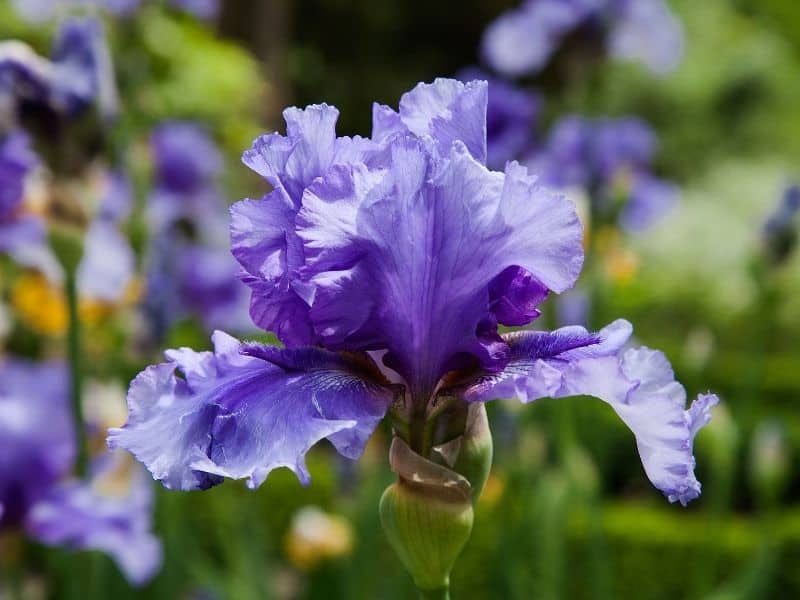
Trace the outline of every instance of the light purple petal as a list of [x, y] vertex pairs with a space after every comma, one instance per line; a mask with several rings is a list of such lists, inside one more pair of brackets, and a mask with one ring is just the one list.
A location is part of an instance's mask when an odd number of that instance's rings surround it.
[[16, 262], [23, 266], [39, 271], [51, 282], [59, 284], [63, 281], [64, 274], [63, 269], [55, 255], [47, 244], [44, 222], [37, 217], [26, 215], [10, 223], [0, 223], [0, 254], [8, 254]]
[[70, 470], [75, 456], [74, 434], [70, 412], [68, 376], [63, 365], [29, 363], [17, 360], [0, 360], [0, 502], [4, 507], [4, 520], [14, 522], [24, 518], [32, 503], [39, 499], [53, 484]]
[[127, 238], [122, 234], [114, 223], [97, 219], [90, 227], [84, 239], [84, 253], [77, 271], [77, 281], [79, 293], [84, 297], [111, 303], [119, 301], [124, 295], [133, 278], [135, 269], [135, 258]]
[[507, 77], [515, 77], [536, 72], [542, 69], [556, 50], [563, 37], [601, 6], [602, 2], [597, 0], [527, 0], [518, 8], [505, 12], [488, 26], [483, 36], [481, 49], [483, 58], [492, 69]]
[[287, 129], [285, 136], [275, 133], [262, 136], [255, 140], [252, 147], [244, 153], [242, 159], [244, 164], [265, 178], [274, 188], [284, 191], [295, 207], [299, 208], [303, 191], [316, 178], [326, 173], [332, 165], [364, 159], [367, 153], [374, 148], [371, 141], [360, 138], [336, 137], [335, 126], [340, 112], [335, 107], [325, 104], [307, 106], [304, 110], [292, 107], [283, 111]]
[[130, 464], [130, 458], [120, 454], [101, 456], [95, 463], [89, 482], [72, 479], [55, 486], [33, 506], [26, 519], [25, 527], [31, 536], [45, 544], [83, 550], [100, 550], [112, 557], [132, 584], [142, 585], [152, 578], [161, 566], [162, 552], [160, 541], [151, 533], [153, 502], [152, 482], [143, 468], [136, 464]]
[[478, 327], [489, 315], [489, 284], [507, 268], [518, 265], [544, 286], [559, 293], [573, 284], [582, 264], [581, 228], [571, 202], [542, 190], [520, 165], [510, 164], [504, 174], [490, 172], [473, 158], [465, 146], [457, 142], [443, 163], [429, 154], [425, 144], [412, 137], [398, 137], [390, 144], [392, 169], [371, 171], [362, 166], [336, 168], [308, 189], [297, 221], [305, 245], [307, 268], [316, 287], [311, 313], [317, 331], [330, 346], [391, 350], [389, 360], [396, 363], [401, 374], [424, 388], [439, 379], [449, 360], [459, 353], [473, 354], [487, 364], [499, 359], [478, 335]]
[[670, 10], [664, 0], [637, 0], [626, 2], [611, 31], [608, 43], [610, 54], [615, 57], [628, 60], [639, 60], [652, 72], [658, 75], [663, 75], [673, 70], [680, 62], [683, 56], [685, 43], [683, 29], [680, 22]]
[[486, 163], [486, 113], [488, 97], [488, 89], [486, 81], [472, 81], [464, 83], [454, 79], [438, 78], [431, 84], [420, 83], [413, 89], [402, 96], [399, 105], [399, 116], [405, 126], [415, 135], [422, 138], [431, 137], [441, 154], [448, 155], [454, 141], [461, 141], [477, 161]]
[[710, 408], [719, 401], [714, 394], [701, 395], [686, 409], [686, 391], [675, 379], [670, 365], [663, 353], [646, 348], [621, 349], [632, 332], [629, 323], [618, 320], [594, 336], [581, 327], [568, 327], [552, 332], [522, 332], [506, 336], [511, 348], [512, 358], [504, 370], [495, 374], [481, 377], [464, 392], [466, 401], [484, 401], [496, 398], [518, 398], [526, 403], [541, 397], [561, 397], [575, 395], [592, 395], [608, 403], [635, 435], [640, 456], [648, 478], [671, 502], [679, 501], [684, 505], [700, 495], [700, 485], [694, 474], [693, 440], [697, 432], [710, 418]]
[[[128, 394], [129, 418], [124, 428], [109, 430], [109, 445], [129, 449], [168, 489], [204, 489], [221, 482], [222, 477], [247, 478], [249, 487], [258, 487], [273, 469], [283, 466], [293, 470], [304, 484], [310, 480], [303, 456], [317, 442], [327, 437], [345, 457], [354, 458], [360, 455], [367, 440], [394, 398], [394, 390], [379, 384], [368, 367], [319, 349], [284, 350], [256, 345], [244, 345], [226, 334], [217, 331], [214, 336], [215, 351], [198, 353], [185, 348], [166, 353], [170, 362], [150, 367], [135, 379]], [[175, 369], [180, 370], [183, 378], [176, 378]]]
[[111, 171], [105, 177], [103, 191], [97, 213], [96, 218], [116, 223], [120, 223], [126, 220], [130, 215], [133, 208], [134, 196], [130, 181], [126, 173], [122, 171]]
[[275, 333], [286, 344], [293, 347], [315, 343], [317, 339], [308, 317], [308, 305], [305, 300], [310, 291], [307, 284], [299, 280], [298, 271], [304, 260], [302, 242], [295, 232], [294, 219], [301, 205], [303, 192], [317, 178], [328, 172], [333, 165], [368, 160], [378, 149], [374, 142], [361, 138], [337, 138], [335, 128], [339, 113], [335, 107], [322, 104], [310, 106], [305, 109], [289, 108], [284, 111], [287, 128], [286, 136], [275, 133], [259, 137], [243, 156], [243, 162], [266, 179], [275, 189], [261, 200], [245, 200], [234, 205], [231, 210], [231, 250], [244, 269], [243, 281], [252, 289], [250, 314], [256, 324]]

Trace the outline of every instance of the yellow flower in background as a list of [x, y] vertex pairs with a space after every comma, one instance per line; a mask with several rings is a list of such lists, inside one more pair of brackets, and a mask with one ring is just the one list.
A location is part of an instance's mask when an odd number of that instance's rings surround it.
[[11, 293], [11, 304], [19, 320], [32, 330], [50, 336], [59, 336], [65, 333], [68, 323], [68, 309], [66, 299], [61, 289], [53, 285], [42, 275], [38, 273], [24, 273], [16, 280]]
[[500, 474], [491, 473], [488, 478], [483, 491], [478, 501], [479, 506], [489, 509], [494, 507], [502, 497], [505, 490], [506, 484], [504, 476]]
[[609, 278], [616, 283], [623, 284], [629, 283], [635, 275], [638, 269], [638, 258], [631, 250], [623, 246], [622, 240], [618, 231], [611, 227], [604, 227], [596, 232], [596, 247], [601, 257], [604, 269]]
[[303, 570], [309, 570], [314, 568], [323, 561], [346, 556], [350, 554], [353, 544], [353, 534], [351, 525], [343, 517], [330, 515], [315, 506], [306, 506], [295, 513], [285, 539], [285, 551], [291, 563], [296, 567]]

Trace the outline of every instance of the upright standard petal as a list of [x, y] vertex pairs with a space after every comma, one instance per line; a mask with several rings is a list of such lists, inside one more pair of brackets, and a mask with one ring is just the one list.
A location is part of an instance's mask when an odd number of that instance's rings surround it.
[[303, 457], [312, 446], [326, 437], [347, 458], [356, 458], [362, 452], [367, 440], [394, 399], [395, 389], [383, 384], [378, 371], [366, 357], [347, 358], [319, 349], [286, 350], [253, 344], [243, 344], [221, 331], [214, 334], [215, 352], [197, 352], [186, 348], [166, 352], [169, 362], [149, 367], [133, 381], [128, 395], [129, 417], [124, 428], [109, 430], [109, 446], [129, 449], [167, 488], [184, 490], [206, 488], [221, 482], [223, 477], [247, 478], [249, 487], [258, 487], [273, 469], [283, 466], [293, 470], [305, 485], [311, 480]]
[[251, 316], [257, 325], [276, 334], [287, 346], [294, 347], [316, 343], [317, 339], [309, 320], [307, 298], [309, 287], [299, 279], [298, 272], [304, 261], [302, 243], [295, 231], [295, 217], [301, 205], [303, 192], [317, 178], [327, 173], [333, 165], [370, 160], [378, 148], [372, 141], [361, 138], [336, 137], [335, 127], [339, 114], [335, 107], [322, 104], [309, 106], [305, 109], [289, 108], [284, 111], [287, 132], [285, 136], [275, 133], [259, 137], [243, 156], [243, 162], [266, 179], [275, 189], [260, 200], [244, 200], [231, 207], [231, 251], [242, 266], [244, 273], [242, 279], [252, 290]]
[[458, 140], [464, 144], [475, 159], [482, 163], [486, 163], [486, 115], [488, 96], [487, 82], [477, 80], [464, 83], [454, 79], [437, 78], [432, 84], [421, 83], [401, 97], [398, 114], [388, 107], [376, 104], [373, 108], [373, 140], [385, 141], [398, 134], [411, 133], [420, 138], [432, 140], [435, 148], [443, 155], [449, 154], [452, 143]]
[[645, 471], [651, 482], [672, 502], [679, 501], [684, 505], [699, 496], [701, 487], [694, 474], [693, 440], [699, 429], [709, 421], [711, 408], [719, 401], [714, 394], [701, 394], [687, 409], [685, 389], [675, 379], [670, 365], [663, 353], [643, 347], [621, 350], [633, 330], [626, 321], [616, 321], [597, 334], [591, 334], [581, 327], [568, 327], [551, 332], [520, 332], [506, 336], [513, 355], [505, 369], [499, 373], [480, 377], [466, 386], [462, 393], [467, 401], [485, 401], [498, 398], [518, 398], [525, 402], [544, 397], [561, 397], [575, 395], [591, 395], [607, 402], [634, 434]]
[[130, 457], [117, 453], [104, 455], [95, 460], [89, 482], [72, 479], [51, 488], [31, 509], [25, 521], [25, 528], [31, 536], [43, 543], [83, 550], [100, 550], [112, 557], [130, 582], [135, 585], [142, 585], [152, 578], [161, 566], [162, 550], [160, 541], [152, 532], [153, 489], [151, 481], [141, 466], [131, 462]]
[[559, 293], [574, 284], [582, 264], [581, 228], [572, 204], [562, 197], [548, 194], [518, 164], [509, 164], [505, 174], [487, 171], [459, 141], [444, 162], [429, 153], [426, 143], [408, 135], [392, 141], [390, 169], [372, 171], [363, 166], [337, 168], [309, 188], [298, 216], [298, 230], [305, 244], [307, 274], [315, 288], [310, 316], [320, 337], [328, 347], [391, 350], [388, 359], [419, 393], [428, 392], [458, 354], [475, 355], [487, 368], [501, 359], [496, 342], [479, 333], [479, 328], [491, 314], [489, 285], [508, 267], [522, 267], [542, 285], [530, 286], [531, 293], [541, 296], [541, 286]]
[[287, 132], [285, 136], [275, 133], [261, 136], [254, 142], [252, 147], [244, 153], [242, 159], [244, 164], [263, 177], [275, 188], [283, 191], [295, 206], [299, 207], [303, 191], [316, 178], [325, 174], [331, 165], [361, 160], [374, 148], [372, 142], [362, 138], [336, 137], [335, 125], [340, 112], [334, 107], [326, 104], [310, 105], [302, 110], [294, 107], [288, 108], [283, 112]]

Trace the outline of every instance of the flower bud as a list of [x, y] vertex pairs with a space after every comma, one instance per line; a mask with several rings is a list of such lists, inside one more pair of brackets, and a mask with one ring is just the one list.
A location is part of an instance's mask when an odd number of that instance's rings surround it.
[[456, 560], [469, 538], [473, 522], [473, 510], [470, 498], [470, 485], [466, 478], [447, 468], [427, 460], [413, 452], [400, 438], [395, 438], [390, 449], [390, 463], [393, 471], [398, 474], [398, 481], [386, 489], [380, 501], [380, 517], [387, 538], [420, 590], [441, 592], [449, 587], [449, 574]]

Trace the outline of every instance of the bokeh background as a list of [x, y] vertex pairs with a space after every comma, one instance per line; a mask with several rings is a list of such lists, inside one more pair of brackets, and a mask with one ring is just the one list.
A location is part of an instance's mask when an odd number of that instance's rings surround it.
[[[676, 206], [644, 232], [630, 232], [611, 223], [591, 224], [582, 292], [589, 309], [581, 318], [594, 328], [622, 316], [633, 322], [638, 343], [664, 350], [690, 394], [713, 389], [723, 401], [696, 443], [697, 470], [704, 494], [687, 508], [668, 504], [643, 475], [632, 436], [606, 405], [586, 397], [532, 404], [495, 403], [489, 408], [496, 453], [492, 476], [477, 509], [472, 538], [451, 576], [454, 598], [800, 598], [800, 472], [795, 468], [800, 440], [800, 252], [773, 260], [763, 225], [777, 209], [788, 186], [800, 179], [800, 4], [794, 0], [675, 0], [669, 4], [685, 30], [685, 51], [676, 69], [658, 77], [635, 63], [586, 55], [516, 79], [516, 84], [540, 93], [541, 107], [529, 126], [532, 147], [545, 144], [552, 124], [565, 115], [606, 116], [636, 115], [650, 124], [660, 141], [651, 169], [681, 188]], [[458, 3], [399, 0], [225, 0], [214, 18], [204, 19], [160, 2], [147, 2], [127, 17], [103, 14], [122, 108], [99, 153], [99, 162], [127, 171], [136, 201], [122, 229], [134, 249], [137, 274], [127, 299], [82, 311], [84, 365], [90, 393], [122, 396], [130, 378], [170, 347], [208, 348], [208, 330], [218, 324], [197, 306], [178, 307], [157, 328], [145, 318], [153, 309], [153, 227], [148, 211], [160, 182], [151, 135], [168, 120], [189, 120], [200, 125], [218, 147], [220, 165], [205, 182], [223, 202], [212, 220], [227, 226], [224, 204], [265, 193], [264, 183], [239, 162], [240, 153], [263, 131], [283, 130], [282, 107], [326, 102], [340, 108], [339, 135], [369, 135], [373, 100], [392, 105], [415, 84], [480, 64], [480, 38], [490, 21], [517, 3], [506, 0], [464, 0]], [[146, 587], [131, 588], [110, 559], [99, 553], [47, 548], [9, 531], [0, 531], [0, 567], [16, 585], [0, 584], [1, 598], [231, 598], [409, 598], [416, 592], [385, 540], [378, 520], [377, 501], [392, 477], [387, 464], [388, 431], [381, 430], [358, 463], [349, 463], [322, 445], [309, 454], [313, 485], [304, 489], [288, 471], [278, 471], [256, 492], [235, 481], [204, 492], [176, 493], [157, 488], [155, 528], [164, 545], [164, 567]], [[38, 359], [64, 357], [68, 342], [63, 292], [12, 260], [2, 260], [0, 347], [5, 354]], [[32, 23], [7, 0], [0, 0], [0, 39], [21, 39], [46, 57], [59, 15]], [[250, 338], [273, 339], [239, 321], [233, 330]], [[543, 324], [559, 323], [558, 303], [551, 299]]]

